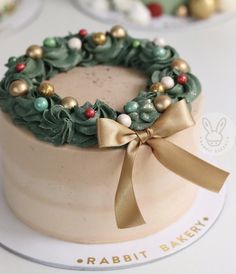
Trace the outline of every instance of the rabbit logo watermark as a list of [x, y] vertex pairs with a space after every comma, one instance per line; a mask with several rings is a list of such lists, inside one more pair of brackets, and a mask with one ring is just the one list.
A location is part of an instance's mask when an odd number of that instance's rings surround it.
[[218, 122], [215, 129], [212, 126], [211, 122], [208, 118], [204, 117], [203, 116], [202, 122], [203, 126], [206, 131], [206, 135], [205, 136], [207, 143], [210, 147], [219, 147], [222, 143], [223, 139], [223, 135], [222, 133], [227, 123], [227, 121], [225, 117], [221, 118]]
[[201, 122], [200, 127], [201, 127], [200, 134], [200, 146], [202, 151], [206, 153], [213, 154], [221, 154], [225, 153], [234, 147], [236, 135], [236, 130], [235, 126], [233, 122], [230, 118], [225, 115], [221, 113], [208, 113], [201, 118]]

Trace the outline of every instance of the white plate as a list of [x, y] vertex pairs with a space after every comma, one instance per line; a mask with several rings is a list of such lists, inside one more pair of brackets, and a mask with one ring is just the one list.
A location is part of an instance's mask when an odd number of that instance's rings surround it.
[[3, 190], [1, 186], [0, 191], [0, 245], [11, 252], [31, 261], [50, 266], [67, 269], [86, 270], [101, 270], [125, 268], [131, 267], [152, 262], [177, 252], [185, 248], [195, 242], [208, 231], [211, 226], [213, 225], [220, 214], [224, 204], [226, 193], [226, 188], [224, 187], [221, 192], [217, 194], [201, 189], [200, 190], [192, 208], [178, 221], [161, 232], [152, 235], [142, 239], [127, 242], [111, 244], [99, 244], [93, 245], [79, 244], [58, 240], [44, 235], [34, 231], [19, 221], [12, 213], [7, 206], [3, 194]]
[[21, 0], [17, 6], [15, 11], [11, 14], [3, 18], [3, 21], [0, 22], [0, 37], [1, 39], [10, 35], [26, 26], [27, 26], [34, 21], [37, 17], [41, 10], [42, 5], [42, 1], [40, 0]]
[[75, 7], [80, 11], [95, 19], [99, 20], [105, 23], [114, 24], [120, 24], [127, 28], [132, 28], [137, 30], [146, 31], [175, 31], [189, 30], [201, 28], [211, 27], [229, 20], [235, 18], [236, 14], [235, 10], [228, 12], [223, 12], [214, 14], [211, 18], [204, 20], [195, 20], [189, 17], [185, 18], [180, 18], [175, 16], [165, 15], [160, 17], [156, 19], [151, 20], [151, 23], [146, 26], [139, 24], [134, 23], [128, 20], [127, 17], [120, 13], [115, 11], [99, 11], [95, 9], [91, 9], [91, 6], [87, 4], [87, 0], [71, 0]]

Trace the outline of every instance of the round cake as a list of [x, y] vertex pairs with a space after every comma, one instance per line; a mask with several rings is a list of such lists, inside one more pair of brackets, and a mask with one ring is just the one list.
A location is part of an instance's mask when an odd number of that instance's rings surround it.
[[[3, 111], [0, 116], [1, 126], [0, 135], [1, 155], [3, 166], [4, 191], [8, 205], [19, 219], [34, 229], [56, 238], [81, 243], [104, 243], [125, 241], [140, 238], [162, 230], [180, 219], [191, 207], [198, 192], [198, 187], [187, 180], [198, 181], [189, 175], [183, 176], [178, 167], [172, 167], [181, 164], [177, 157], [187, 157], [182, 150], [173, 148], [174, 144], [196, 155], [199, 147], [193, 140], [198, 133], [198, 126], [202, 102], [200, 94], [201, 88], [198, 79], [191, 73], [188, 63], [180, 58], [176, 50], [165, 44], [163, 39], [150, 40], [132, 38], [121, 26], [115, 26], [108, 32], [89, 33], [84, 28], [77, 34], [71, 34], [65, 37], [52, 37], [44, 39], [43, 46], [31, 45], [23, 56], [9, 58], [7, 65], [8, 69], [0, 85], [0, 106]], [[193, 127], [192, 115], [197, 123]], [[138, 149], [135, 164], [133, 157]], [[166, 153], [162, 153], [161, 146]]]

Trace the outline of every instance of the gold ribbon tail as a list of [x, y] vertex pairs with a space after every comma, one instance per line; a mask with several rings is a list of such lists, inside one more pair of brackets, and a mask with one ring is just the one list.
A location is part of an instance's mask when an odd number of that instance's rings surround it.
[[199, 186], [204, 188], [215, 192], [219, 192], [224, 184], [225, 181], [229, 175], [229, 173], [206, 162], [174, 144], [165, 139], [151, 139], [147, 141], [151, 147], [156, 158], [168, 169], [172, 171], [182, 177]]
[[133, 170], [135, 158], [140, 144], [139, 139], [135, 139], [129, 143], [126, 151], [121, 173], [117, 190], [115, 200], [115, 210], [116, 220], [118, 228], [126, 228], [133, 227], [141, 225], [145, 223], [144, 219], [141, 213], [136, 200], [133, 186], [132, 177]]
[[140, 145], [146, 144], [150, 146], [154, 155], [165, 167], [180, 176], [195, 184], [204, 188], [215, 192], [219, 192], [229, 174], [229, 173], [210, 164], [193, 155], [185, 150], [168, 141], [166, 138], [173, 135], [178, 132], [193, 126], [194, 122], [185, 99], [171, 105], [155, 122], [150, 128], [142, 131], [134, 131], [120, 124], [113, 120], [106, 118], [101, 118], [97, 120], [97, 131], [99, 148], [120, 147], [124, 145], [128, 145], [126, 151], [115, 199], [115, 210], [116, 220], [118, 228], [128, 228], [144, 224], [145, 222], [137, 203], [135, 196], [132, 179], [135, 158]]

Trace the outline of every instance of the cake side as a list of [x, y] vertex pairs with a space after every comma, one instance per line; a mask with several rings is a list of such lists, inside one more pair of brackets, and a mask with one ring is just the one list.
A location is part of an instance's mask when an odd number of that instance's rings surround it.
[[[29, 132], [12, 124], [9, 118], [6, 114], [1, 113], [0, 120], [1, 126], [0, 137], [4, 168], [5, 195], [9, 205], [17, 216], [28, 225], [37, 230], [60, 239], [83, 243], [100, 243], [125, 241], [140, 238], [161, 230], [178, 220], [191, 208], [197, 194], [197, 187], [164, 168], [156, 159], [148, 146], [144, 145], [140, 148], [135, 165], [134, 176], [134, 184], [135, 193], [138, 203], [146, 222], [144, 226], [126, 229], [118, 229], [116, 223], [114, 212], [114, 200], [125, 151], [125, 148], [107, 149], [89, 148], [85, 149], [70, 146], [56, 147], [38, 140]], [[141, 88], [146, 79], [138, 73], [132, 72], [129, 76], [129, 90], [126, 81], [120, 81], [118, 76], [123, 77], [123, 68], [113, 68], [113, 78], [108, 81], [102, 81], [103, 85], [95, 83], [97, 93], [106, 100], [114, 102], [115, 93], [107, 92], [115, 80], [119, 82], [120, 97], [116, 107], [122, 106], [124, 100], [131, 99], [136, 91], [138, 82]], [[83, 75], [82, 70], [73, 71], [52, 79], [54, 84], [64, 90], [66, 83], [70, 82], [70, 92], [74, 97], [78, 92], [78, 87], [84, 91], [82, 82], [86, 86], [86, 74], [89, 70], [85, 70]], [[197, 144], [193, 143], [193, 139], [198, 133], [198, 127], [196, 126], [178, 133], [168, 139], [193, 153], [197, 153]], [[201, 113], [202, 100], [200, 96], [193, 104], [192, 113], [197, 122]], [[107, 67], [98, 66], [96, 70], [97, 74], [110, 76], [111, 71], [106, 71]], [[90, 69], [90, 74], [94, 74], [94, 69]]]

